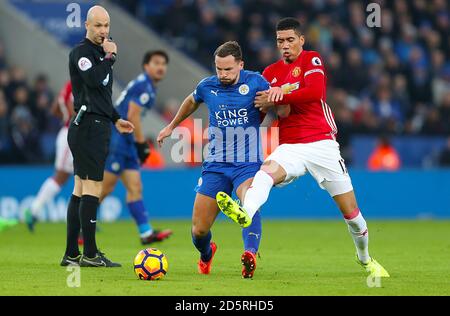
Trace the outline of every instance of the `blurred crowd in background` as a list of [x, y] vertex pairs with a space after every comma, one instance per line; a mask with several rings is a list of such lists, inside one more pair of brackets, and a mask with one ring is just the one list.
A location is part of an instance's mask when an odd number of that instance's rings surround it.
[[[280, 17], [291, 16], [298, 18], [305, 27], [306, 49], [317, 50], [323, 57], [328, 74], [327, 103], [333, 108], [339, 131], [339, 138], [344, 154], [351, 136], [357, 134], [383, 135], [380, 144], [389, 144], [389, 135], [417, 135], [450, 136], [450, 7], [446, 0], [421, 0], [369, 1], [379, 3], [381, 7], [381, 27], [369, 28], [366, 24], [368, 1], [320, 0], [285, 1], [259, 0], [144, 0], [114, 1], [155, 31], [170, 44], [213, 72], [213, 53], [217, 46], [228, 40], [237, 40], [242, 45], [246, 69], [260, 71], [279, 58], [275, 45], [275, 26]], [[50, 116], [50, 109], [54, 94], [48, 89], [45, 74], [31, 79], [32, 85], [27, 85], [26, 75], [21, 68], [6, 65], [0, 45], [0, 163], [13, 159], [15, 163], [50, 161], [45, 144], [45, 136], [58, 131], [58, 121]], [[165, 105], [157, 107], [168, 120], [179, 104], [176, 100], [165, 100]], [[444, 165], [449, 160], [450, 138], [448, 148], [444, 150], [441, 160]]]
[[61, 126], [61, 122], [50, 113], [54, 100], [54, 93], [48, 86], [48, 79], [44, 73], [33, 78], [29, 78], [24, 70], [18, 66], [8, 66], [5, 61], [4, 48], [0, 42], [0, 163], [46, 163], [52, 161], [54, 154], [54, 139]]

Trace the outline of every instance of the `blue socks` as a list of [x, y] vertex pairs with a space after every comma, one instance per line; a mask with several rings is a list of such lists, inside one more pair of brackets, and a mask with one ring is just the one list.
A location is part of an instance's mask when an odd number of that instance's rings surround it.
[[142, 235], [147, 233], [147, 234], [152, 231], [152, 227], [149, 223], [147, 213], [144, 204], [142, 200], [137, 200], [139, 201], [129, 202], [127, 204], [128, 208], [138, 227], [139, 233]]
[[242, 236], [244, 243], [244, 249], [251, 252], [255, 254], [258, 252], [259, 246], [261, 239], [262, 228], [260, 211], [257, 211], [252, 219], [252, 223], [248, 228], [243, 228], [242, 232]]
[[197, 237], [192, 234], [192, 240], [194, 245], [201, 254], [201, 259], [204, 263], [210, 260], [212, 255], [212, 248], [210, 247], [210, 243], [212, 236], [211, 231], [209, 231], [208, 234], [202, 237]]

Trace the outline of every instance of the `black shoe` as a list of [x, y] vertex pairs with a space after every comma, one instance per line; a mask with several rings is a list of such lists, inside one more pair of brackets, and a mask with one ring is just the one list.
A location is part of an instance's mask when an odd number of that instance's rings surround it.
[[142, 238], [141, 239], [141, 243], [144, 245], [150, 244], [154, 242], [159, 242], [164, 240], [168, 238], [172, 233], [172, 231], [170, 230], [165, 230], [161, 231], [157, 230], [154, 230], [152, 234], [146, 237]]
[[84, 255], [81, 256], [80, 262], [80, 266], [83, 267], [121, 267], [121, 264], [112, 262], [112, 261], [105, 257], [105, 254], [99, 251], [98, 251], [97, 255], [93, 258], [89, 258]]
[[65, 266], [74, 265], [79, 266], [80, 264], [81, 256], [82, 258], [81, 254], [75, 257], [71, 257], [65, 254], [60, 264], [60, 266]]

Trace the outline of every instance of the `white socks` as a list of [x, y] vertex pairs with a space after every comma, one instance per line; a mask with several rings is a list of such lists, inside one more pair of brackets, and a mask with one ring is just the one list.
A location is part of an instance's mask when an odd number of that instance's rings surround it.
[[272, 177], [264, 171], [259, 170], [256, 174], [249, 189], [247, 191], [244, 198], [243, 208], [248, 214], [252, 218], [262, 205], [267, 201], [270, 191], [273, 186], [274, 182]]
[[31, 211], [34, 216], [37, 216], [45, 203], [52, 199], [60, 192], [61, 188], [55, 180], [51, 177], [50, 177], [43, 183], [36, 197], [32, 203], [31, 206]]
[[359, 210], [360, 209], [356, 209], [355, 211], [347, 216], [344, 216], [346, 222], [348, 226], [350, 232], [355, 244], [359, 260], [363, 263], [368, 263], [370, 260], [368, 249], [368, 245], [369, 241], [368, 234], [367, 224]]

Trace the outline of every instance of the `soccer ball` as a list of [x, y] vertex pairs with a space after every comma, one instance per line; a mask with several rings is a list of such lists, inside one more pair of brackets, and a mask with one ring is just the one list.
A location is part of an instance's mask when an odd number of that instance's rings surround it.
[[134, 260], [134, 270], [139, 279], [144, 280], [158, 280], [164, 277], [168, 270], [168, 262], [166, 257], [160, 250], [153, 248], [146, 248], [148, 249], [141, 250], [136, 256]]

